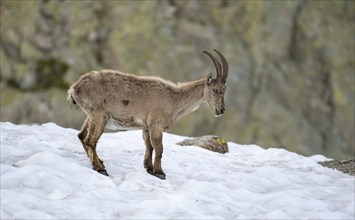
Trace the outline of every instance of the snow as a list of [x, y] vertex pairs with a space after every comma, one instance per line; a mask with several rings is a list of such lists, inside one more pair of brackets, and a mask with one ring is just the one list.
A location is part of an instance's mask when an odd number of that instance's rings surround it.
[[17, 125], [2, 122], [1, 127], [1, 219], [157, 219], [354, 219], [354, 177], [333, 169], [323, 167], [316, 162], [329, 159], [321, 155], [306, 157], [282, 149], [272, 148], [267, 150], [255, 145], [241, 145], [229, 143], [229, 154], [219, 154], [197, 147], [184, 147], [174, 144], [186, 138], [166, 133], [164, 135], [164, 153], [162, 163], [168, 179], [162, 180], [146, 173], [143, 167], [143, 157], [145, 148], [140, 131], [134, 131], [114, 133], [105, 133], [101, 138], [98, 145], [98, 153], [104, 161], [110, 177], [104, 176], [92, 170], [90, 163], [77, 137], [78, 130], [62, 128], [52, 123], [40, 125]]

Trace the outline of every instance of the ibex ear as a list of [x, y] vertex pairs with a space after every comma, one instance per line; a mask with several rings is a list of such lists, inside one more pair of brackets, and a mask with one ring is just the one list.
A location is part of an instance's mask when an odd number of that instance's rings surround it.
[[206, 80], [206, 84], [209, 85], [211, 84], [212, 80], [212, 73], [209, 73], [207, 76]]

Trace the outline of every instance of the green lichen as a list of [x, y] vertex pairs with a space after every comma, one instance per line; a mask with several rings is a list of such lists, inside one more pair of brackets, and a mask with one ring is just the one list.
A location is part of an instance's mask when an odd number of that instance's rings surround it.
[[223, 138], [219, 137], [216, 139], [216, 140], [218, 144], [222, 145], [226, 145], [227, 143], [226, 142]]
[[66, 88], [67, 86], [64, 82], [63, 78], [65, 74], [69, 67], [66, 63], [61, 60], [57, 58], [51, 58], [45, 59], [41, 59], [36, 62], [36, 69], [37, 79], [38, 81], [37, 88], [44, 89], [53, 87]]

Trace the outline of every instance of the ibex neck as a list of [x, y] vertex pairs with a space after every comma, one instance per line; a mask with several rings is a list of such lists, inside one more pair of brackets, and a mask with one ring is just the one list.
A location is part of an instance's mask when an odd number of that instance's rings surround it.
[[178, 94], [177, 103], [177, 110], [176, 120], [180, 119], [183, 116], [197, 109], [203, 101], [204, 99], [204, 93], [205, 79], [200, 79], [202, 80], [198, 80], [180, 84], [178, 84], [177, 96]]

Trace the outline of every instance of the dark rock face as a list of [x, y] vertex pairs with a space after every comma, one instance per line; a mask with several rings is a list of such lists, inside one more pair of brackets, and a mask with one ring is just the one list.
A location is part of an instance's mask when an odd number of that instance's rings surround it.
[[84, 115], [74, 110], [65, 101], [65, 88], [89, 70], [114, 69], [145, 75], [155, 75], [174, 81], [184, 81], [203, 78], [214, 68], [200, 51], [215, 48], [220, 50], [229, 61], [230, 71], [227, 81], [226, 114], [216, 120], [205, 107], [187, 116], [172, 128], [172, 132], [190, 136], [199, 136], [207, 134], [216, 134], [239, 143], [254, 143], [266, 147], [286, 147], [290, 150], [307, 155], [321, 153], [334, 158], [346, 158], [350, 155], [354, 155], [355, 69], [354, 35], [355, 1], [200, 1], [155, 1], [94, 1], [89, 3], [85, 1], [1, 1], [0, 6], [0, 31], [1, 35], [0, 56], [1, 120], [19, 123], [27, 123], [53, 121], [63, 126], [80, 128]]

